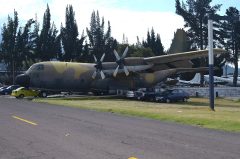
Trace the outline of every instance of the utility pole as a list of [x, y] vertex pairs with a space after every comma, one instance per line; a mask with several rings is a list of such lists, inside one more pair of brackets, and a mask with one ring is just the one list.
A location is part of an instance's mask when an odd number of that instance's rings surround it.
[[240, 21], [240, 16], [238, 17], [221, 16], [215, 15], [210, 15], [208, 21], [208, 47], [209, 53], [208, 51], [209, 61], [209, 89], [210, 109], [213, 111], [215, 111], [214, 106], [214, 75], [213, 77], [214, 71], [214, 64], [213, 47], [213, 20], [231, 20]]
[[208, 47], [209, 53], [208, 51], [209, 61], [209, 91], [210, 107], [213, 112], [214, 110], [214, 79], [213, 75], [214, 71], [213, 70], [214, 64], [213, 47], [213, 20], [210, 18], [209, 17], [208, 24]]

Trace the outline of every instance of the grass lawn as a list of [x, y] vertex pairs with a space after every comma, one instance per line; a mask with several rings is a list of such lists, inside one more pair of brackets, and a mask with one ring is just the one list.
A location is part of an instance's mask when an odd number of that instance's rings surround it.
[[46, 103], [80, 108], [113, 113], [131, 116], [135, 116], [154, 119], [161, 120], [169, 121], [198, 126], [206, 128], [210, 128], [228, 131], [240, 132], [240, 101], [236, 101], [225, 99], [220, 98], [215, 100], [215, 113], [209, 109], [209, 99], [203, 98], [191, 98], [188, 102], [170, 103], [171, 104], [163, 103], [156, 103], [137, 101], [133, 100], [119, 99], [106, 99], [96, 98], [78, 98], [66, 99], [62, 98], [58, 99], [34, 99], [35, 102], [46, 102]]

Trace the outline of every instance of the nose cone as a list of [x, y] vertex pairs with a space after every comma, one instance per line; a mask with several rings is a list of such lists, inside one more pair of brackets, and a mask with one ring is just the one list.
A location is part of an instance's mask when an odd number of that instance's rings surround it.
[[28, 75], [24, 74], [21, 74], [17, 76], [16, 77], [15, 83], [21, 86], [25, 87], [29, 87], [30, 83], [30, 77]]

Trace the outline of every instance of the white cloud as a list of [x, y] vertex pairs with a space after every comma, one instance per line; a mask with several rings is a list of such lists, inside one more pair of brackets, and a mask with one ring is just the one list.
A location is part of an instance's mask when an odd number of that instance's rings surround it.
[[[160, 34], [162, 42], [165, 48], [168, 49], [174, 34], [177, 28], [183, 28], [183, 19], [174, 13], [168, 12], [147, 12], [135, 11], [123, 9], [116, 8], [118, 0], [67, 0], [52, 0], [48, 2], [51, 11], [52, 19], [55, 23], [58, 28], [61, 23], [65, 24], [65, 11], [67, 4], [72, 4], [75, 12], [75, 17], [77, 21], [79, 28], [79, 32], [89, 26], [91, 14], [93, 10], [99, 10], [100, 16], [104, 16], [106, 25], [108, 20], [110, 21], [112, 28], [112, 36], [116, 38], [120, 42], [122, 41], [123, 33], [127, 37], [130, 44], [136, 43], [136, 36], [139, 36], [140, 40], [142, 40], [142, 38], [146, 39], [147, 30], [153, 27], [156, 33]], [[19, 20], [27, 20], [35, 17], [35, 13], [37, 13], [40, 23], [42, 23], [43, 14], [46, 8], [46, 3], [41, 0], [26, 0], [22, 1], [14, 0], [0, 0], [1, 5], [0, 16], [1, 18], [5, 17], [9, 14], [13, 15], [12, 14], [14, 9], [19, 13]]]

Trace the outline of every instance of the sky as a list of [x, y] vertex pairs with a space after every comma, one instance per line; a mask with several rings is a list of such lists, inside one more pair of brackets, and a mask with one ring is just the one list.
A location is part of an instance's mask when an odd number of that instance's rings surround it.
[[[86, 27], [89, 27], [91, 15], [92, 12], [98, 10], [101, 17], [103, 16], [106, 24], [109, 20], [112, 28], [112, 36], [122, 43], [123, 33], [128, 39], [129, 44], [137, 43], [137, 36], [139, 36], [140, 41], [146, 39], [147, 31], [154, 27], [155, 33], [159, 33], [165, 50], [169, 49], [175, 31], [179, 28], [183, 28], [184, 22], [183, 18], [179, 16], [175, 13], [175, 0], [26, 0], [22, 1], [18, 0], [0, 0], [0, 26], [2, 29], [3, 23], [7, 22], [8, 15], [13, 16], [14, 9], [18, 12], [20, 21], [22, 27], [28, 19], [37, 17], [41, 26], [42, 22], [42, 18], [48, 4], [50, 8], [51, 15], [51, 19], [56, 25], [59, 30], [61, 23], [65, 24], [65, 9], [68, 4], [72, 4], [75, 12], [75, 16], [79, 29], [79, 33], [86, 30]], [[223, 4], [219, 13], [223, 15], [229, 6], [233, 6], [240, 10], [240, 0], [212, 0], [212, 4]]]

